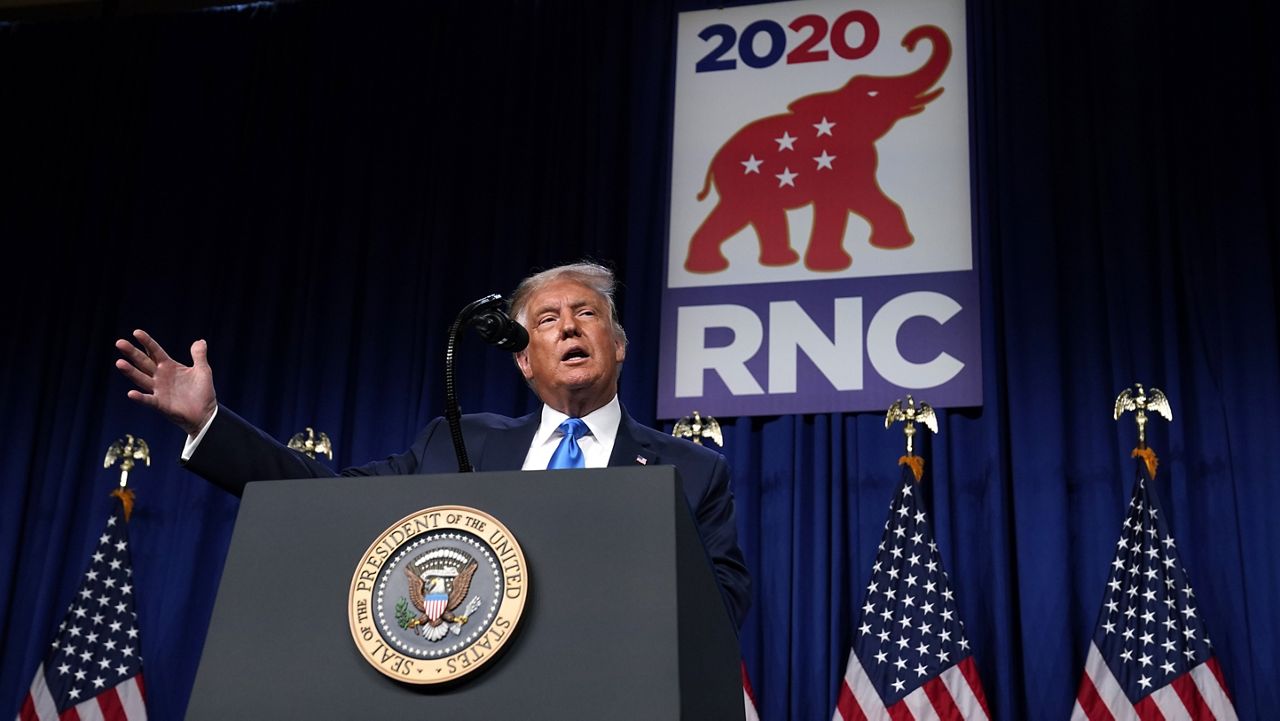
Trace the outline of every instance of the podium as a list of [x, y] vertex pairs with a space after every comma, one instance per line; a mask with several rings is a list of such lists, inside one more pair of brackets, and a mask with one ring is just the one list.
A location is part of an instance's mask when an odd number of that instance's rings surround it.
[[[187, 714], [189, 719], [367, 718], [540, 719], [742, 719], [743, 704], [736, 630], [720, 594], [673, 466], [265, 481], [246, 486]], [[527, 596], [518, 626], [497, 656], [474, 673], [443, 686], [417, 686], [393, 680], [368, 663], [357, 648], [348, 622], [348, 600], [353, 574], [371, 543], [398, 520], [430, 506], [461, 505], [485, 512], [502, 522], [522, 547], [527, 565]]]

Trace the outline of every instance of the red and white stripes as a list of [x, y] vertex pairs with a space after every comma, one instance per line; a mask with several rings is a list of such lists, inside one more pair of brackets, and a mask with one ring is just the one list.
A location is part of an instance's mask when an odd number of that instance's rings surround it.
[[851, 652], [832, 721], [985, 721], [990, 717], [984, 694], [972, 657], [967, 657], [930, 680], [895, 704], [886, 708], [856, 655]]
[[1134, 703], [1130, 702], [1096, 645], [1092, 642], [1070, 721], [1236, 721], [1237, 716], [1228, 694], [1223, 676], [1215, 658], [1198, 665]]
[[21, 721], [143, 721], [147, 718], [144, 700], [145, 692], [142, 674], [138, 674], [59, 714], [45, 679], [44, 669], [42, 664], [37, 672], [17, 718]]

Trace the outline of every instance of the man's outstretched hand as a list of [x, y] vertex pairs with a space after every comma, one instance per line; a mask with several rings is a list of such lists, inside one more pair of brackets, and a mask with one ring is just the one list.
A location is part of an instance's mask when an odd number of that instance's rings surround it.
[[199, 339], [191, 345], [192, 366], [186, 366], [172, 359], [160, 345], [144, 330], [134, 330], [133, 335], [140, 347], [125, 339], [116, 340], [115, 346], [124, 357], [116, 360], [115, 365], [139, 389], [128, 391], [128, 398], [156, 409], [190, 436], [196, 436], [212, 416], [217, 404], [212, 372], [207, 359], [207, 342]]

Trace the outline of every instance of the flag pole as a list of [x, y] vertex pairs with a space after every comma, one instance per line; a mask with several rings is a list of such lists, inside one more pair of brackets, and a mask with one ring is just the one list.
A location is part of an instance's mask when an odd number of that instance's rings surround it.
[[938, 424], [932, 408], [909, 397], [893, 403], [886, 416], [886, 430], [899, 420], [905, 422], [906, 454], [899, 459], [901, 478], [892, 499], [861, 610], [854, 622], [855, 631], [831, 721], [852, 721], [859, 719], [919, 718], [926, 709], [951, 720], [988, 721], [991, 714], [941, 553], [934, 538], [923, 493], [918, 491], [925, 460], [915, 453], [913, 441], [917, 422], [936, 434]]
[[112, 508], [81, 580], [79, 592], [73, 597], [41, 664], [37, 667], [18, 714], [17, 719], [108, 718], [124, 721], [145, 721], [147, 716], [141, 646], [135, 603], [127, 524], [133, 505], [133, 491], [127, 487], [129, 470], [140, 460], [149, 466], [149, 451], [146, 442], [129, 434], [110, 445], [103, 468], [121, 465], [119, 485], [109, 494], [121, 501], [125, 523], [120, 523], [119, 512]]
[[1162, 391], [1137, 384], [1116, 397], [1113, 420], [1132, 410], [1138, 426], [1138, 443], [1132, 454], [1147, 464], [1136, 468], [1137, 476], [1118, 540], [1095, 629], [1091, 637], [1071, 721], [1090, 721], [1101, 718], [1191, 718], [1209, 721], [1234, 721], [1238, 718], [1211, 643], [1203, 616], [1209, 613], [1197, 610], [1197, 601], [1172, 533], [1171, 519], [1162, 511], [1154, 485], [1146, 484], [1155, 476], [1156, 454], [1146, 443], [1146, 424], [1153, 413], [1171, 421], [1172, 414], [1168, 399]]

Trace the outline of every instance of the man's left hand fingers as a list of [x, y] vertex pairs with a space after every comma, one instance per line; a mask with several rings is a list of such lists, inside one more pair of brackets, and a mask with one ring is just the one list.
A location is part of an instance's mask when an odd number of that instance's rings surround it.
[[115, 346], [125, 358], [122, 359], [141, 372], [150, 375], [154, 374], [156, 367], [156, 363], [133, 344], [126, 340], [122, 339], [116, 341]]
[[124, 359], [117, 359], [115, 364], [118, 370], [139, 388], [149, 393], [154, 392], [154, 378], [150, 375], [144, 373]]

